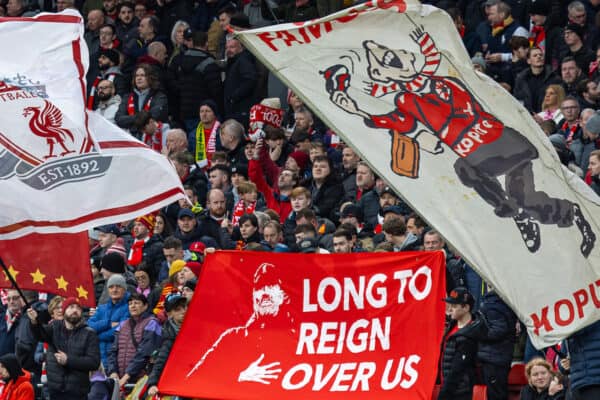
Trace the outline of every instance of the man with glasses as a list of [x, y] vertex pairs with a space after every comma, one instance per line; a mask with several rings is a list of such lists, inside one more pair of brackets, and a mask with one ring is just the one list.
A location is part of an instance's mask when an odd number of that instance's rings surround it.
[[7, 291], [6, 302], [7, 300], [6, 306], [0, 309], [2, 316], [0, 323], [0, 356], [7, 354], [15, 354], [15, 334], [19, 325], [25, 304], [18, 291], [14, 289], [9, 289]]
[[576, 98], [568, 95], [561, 103], [561, 111], [564, 117], [564, 118], [559, 125], [559, 132], [565, 139], [565, 143], [568, 149], [573, 140], [580, 138], [582, 133], [579, 119], [580, 109], [579, 104]]
[[98, 100], [96, 105], [95, 112], [101, 115], [112, 123], [115, 123], [115, 116], [122, 99], [119, 95], [115, 93], [115, 87], [113, 82], [109, 80], [101, 80], [97, 87], [97, 98]]

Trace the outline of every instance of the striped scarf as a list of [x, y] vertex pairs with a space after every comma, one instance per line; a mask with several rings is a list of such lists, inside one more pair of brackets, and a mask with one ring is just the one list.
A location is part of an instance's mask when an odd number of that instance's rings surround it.
[[497, 24], [495, 24], [492, 28], [492, 36], [497, 36], [503, 32], [506, 27], [510, 25], [514, 21], [512, 17], [513, 16], [509, 16], [501, 22]]
[[544, 26], [540, 26], [534, 25], [531, 29], [529, 40], [530, 48], [537, 47], [545, 51], [546, 39], [546, 34]]

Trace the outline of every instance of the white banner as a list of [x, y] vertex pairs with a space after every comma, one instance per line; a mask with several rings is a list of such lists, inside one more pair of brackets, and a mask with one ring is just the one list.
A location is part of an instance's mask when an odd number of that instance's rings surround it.
[[237, 35], [253, 53], [296, 92], [320, 117], [358, 151], [402, 196], [406, 201], [448, 240], [483, 277], [494, 286], [527, 326], [537, 347], [552, 344], [600, 318], [600, 246], [596, 240], [600, 230], [600, 200], [585, 184], [562, 167], [550, 143], [527, 111], [504, 90], [490, 79], [475, 72], [450, 16], [440, 10], [414, 1], [392, 1], [371, 1], [318, 20], [241, 32]]
[[85, 113], [85, 74], [87, 70], [88, 52], [83, 36], [83, 20], [76, 11], [68, 10], [60, 14], [41, 14], [34, 18], [12, 19], [0, 19], [0, 103], [0, 186], [2, 194], [0, 202], [0, 240], [16, 238], [29, 233], [79, 232], [93, 226], [130, 219], [158, 209], [182, 197], [183, 190], [179, 178], [167, 159], [135, 140], [132, 136], [93, 113]]

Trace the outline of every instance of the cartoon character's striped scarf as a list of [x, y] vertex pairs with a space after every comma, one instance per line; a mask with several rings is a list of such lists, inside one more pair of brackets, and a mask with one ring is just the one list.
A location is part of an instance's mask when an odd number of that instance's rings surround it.
[[428, 33], [425, 33], [418, 38], [418, 43], [425, 58], [425, 62], [421, 71], [410, 81], [401, 84], [397, 83], [393, 83], [389, 85], [385, 85], [373, 84], [370, 95], [374, 97], [380, 97], [390, 93], [402, 90], [413, 92], [418, 91], [424, 87], [427, 82], [429, 77], [434, 75], [438, 68], [441, 61], [441, 55]]

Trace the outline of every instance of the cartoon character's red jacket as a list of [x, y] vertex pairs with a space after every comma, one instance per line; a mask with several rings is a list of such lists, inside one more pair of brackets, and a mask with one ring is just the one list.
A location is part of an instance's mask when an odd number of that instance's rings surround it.
[[465, 157], [477, 150], [483, 144], [490, 143], [498, 139], [502, 133], [504, 125], [492, 115], [482, 110], [481, 106], [465, 88], [457, 81], [451, 78], [436, 77], [432, 75], [422, 91], [418, 93], [407, 92], [400, 93], [395, 97], [396, 110], [384, 115], [372, 115], [370, 120], [366, 120], [367, 125], [375, 127], [394, 130], [403, 133], [409, 133], [417, 130], [417, 122], [421, 122], [425, 128], [430, 130], [438, 136], [440, 140], [448, 145], [461, 157]]

